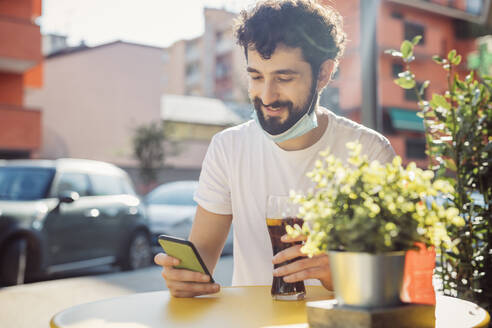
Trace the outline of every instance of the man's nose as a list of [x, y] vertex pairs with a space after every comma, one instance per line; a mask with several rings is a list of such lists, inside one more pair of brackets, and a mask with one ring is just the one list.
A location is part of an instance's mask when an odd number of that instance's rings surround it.
[[265, 82], [265, 83], [262, 90], [261, 97], [263, 104], [267, 105], [271, 104], [277, 100], [278, 100], [278, 93], [276, 87], [273, 83], [269, 82]]

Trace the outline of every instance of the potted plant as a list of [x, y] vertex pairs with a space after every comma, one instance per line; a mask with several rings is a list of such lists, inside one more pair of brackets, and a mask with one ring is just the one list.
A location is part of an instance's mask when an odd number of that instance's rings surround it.
[[407, 67], [394, 82], [403, 88], [415, 90], [418, 97], [419, 114], [424, 122], [427, 147], [426, 152], [430, 159], [430, 167], [435, 173], [437, 178], [445, 179], [454, 187], [454, 191], [450, 193], [448, 201], [454, 204], [466, 224], [461, 226], [448, 227], [449, 236], [458, 251], [454, 252], [442, 248], [438, 269], [444, 294], [473, 301], [490, 311], [492, 295], [492, 252], [491, 248], [492, 234], [492, 107], [491, 101], [492, 85], [492, 77], [483, 74], [477, 78], [472, 70], [462, 79], [456, 71], [461, 64], [461, 56], [452, 49], [445, 59], [435, 55], [433, 59], [447, 74], [447, 90], [433, 94], [430, 100], [424, 99], [424, 91], [431, 82], [426, 80], [419, 89], [409, 65], [414, 59], [414, 47], [420, 42], [420, 35], [409, 41], [403, 41], [399, 51], [387, 50], [389, 54], [401, 58]]
[[303, 227], [297, 225], [287, 230], [293, 237], [301, 233], [308, 235], [307, 240], [301, 250], [310, 256], [323, 252], [328, 252], [336, 297], [339, 303], [351, 306], [370, 308], [393, 306], [399, 304], [403, 275], [405, 252], [414, 248], [417, 242], [439, 246], [443, 244], [450, 247], [450, 241], [446, 229], [448, 225], [463, 226], [464, 220], [458, 215], [459, 211], [453, 206], [443, 207], [433, 199], [438, 193], [447, 194], [453, 192], [453, 188], [447, 181], [441, 180], [432, 181], [434, 177], [433, 172], [420, 169], [413, 163], [403, 168], [400, 157], [395, 157], [392, 163], [384, 165], [360, 155], [361, 145], [357, 143], [347, 143], [350, 155], [347, 165], [327, 151], [321, 153], [322, 159], [316, 161], [315, 168], [307, 174], [317, 186], [307, 194], [292, 193], [293, 202], [300, 205], [299, 216], [305, 220]]

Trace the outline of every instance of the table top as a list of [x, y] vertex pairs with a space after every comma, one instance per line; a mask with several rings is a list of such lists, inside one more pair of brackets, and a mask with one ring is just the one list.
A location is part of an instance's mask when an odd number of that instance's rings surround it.
[[[251, 286], [249, 287], [226, 287], [216, 294], [193, 298], [174, 298], [166, 291], [143, 293], [109, 299], [80, 305], [69, 308], [55, 315], [51, 321], [51, 328], [79, 328], [83, 327], [100, 328], [120, 327], [124, 328], [175, 327], [263, 327], [273, 326], [294, 328], [301, 327], [307, 327], [306, 302], [333, 298], [333, 294], [319, 286], [306, 286], [307, 292], [306, 299], [302, 301], [273, 301], [270, 294], [270, 286]], [[436, 327], [449, 327], [450, 323], [465, 327], [485, 327], [489, 321], [488, 313], [472, 303], [448, 297], [440, 296], [436, 308]], [[461, 318], [460, 325], [456, 324], [455, 318]]]

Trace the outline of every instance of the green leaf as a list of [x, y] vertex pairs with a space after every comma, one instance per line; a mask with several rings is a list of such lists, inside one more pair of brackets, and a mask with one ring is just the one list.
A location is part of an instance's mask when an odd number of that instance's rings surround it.
[[457, 171], [457, 168], [455, 163], [453, 159], [444, 159], [445, 164], [446, 164], [445, 166], [452, 171], [455, 172]]
[[419, 89], [419, 93], [422, 97], [423, 96], [425, 89], [429, 86], [430, 82], [431, 81], [427, 80], [421, 85], [420, 91]]
[[454, 81], [457, 87], [462, 90], [464, 91], [468, 89], [467, 88], [466, 84], [459, 79], [458, 74], [455, 74], [455, 79]]
[[415, 46], [419, 43], [422, 38], [422, 36], [420, 35], [418, 35], [414, 37], [411, 42], [413, 42], [411, 43]]
[[399, 78], [394, 80], [395, 83], [404, 89], [411, 89], [415, 87], [416, 83], [414, 79], [413, 78], [409, 78], [401, 77]]
[[449, 110], [451, 107], [451, 105], [447, 102], [445, 97], [441, 95], [437, 94], [433, 94], [431, 102], [431, 106], [434, 108], [441, 107]]
[[402, 57], [405, 59], [406, 59], [410, 58], [413, 54], [413, 45], [410, 41], [406, 40], [401, 44], [400, 52], [402, 53]]
[[432, 55], [432, 60], [438, 64], [442, 64], [443, 63], [443, 59], [439, 56], [438, 55], [434, 55], [433, 57]]
[[456, 66], [460, 64], [462, 59], [461, 55], [457, 55], [451, 62], [452, 64]]
[[448, 54], [448, 58], [449, 62], [453, 62], [454, 58], [456, 57], [456, 53], [457, 53], [455, 49], [451, 50]]

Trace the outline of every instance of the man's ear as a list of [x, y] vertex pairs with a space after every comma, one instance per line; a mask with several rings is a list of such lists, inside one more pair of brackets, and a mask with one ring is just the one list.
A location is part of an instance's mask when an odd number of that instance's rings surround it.
[[334, 71], [335, 65], [335, 61], [329, 59], [325, 61], [321, 64], [321, 65], [318, 78], [318, 86], [317, 90], [318, 92], [321, 90], [330, 82], [332, 74]]

